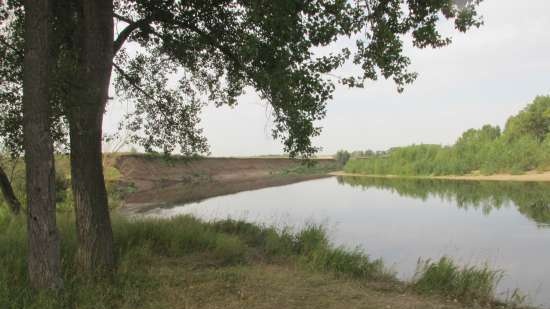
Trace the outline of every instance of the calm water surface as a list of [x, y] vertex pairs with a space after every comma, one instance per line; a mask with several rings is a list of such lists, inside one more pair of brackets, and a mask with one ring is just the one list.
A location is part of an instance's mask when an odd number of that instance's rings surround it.
[[149, 211], [144, 215], [156, 217], [169, 217], [181, 214], [191, 214], [207, 220], [232, 218], [270, 225], [300, 227], [308, 223], [321, 223], [327, 225], [333, 244], [351, 247], [361, 246], [371, 257], [381, 258], [405, 280], [411, 278], [415, 271], [418, 259], [437, 259], [445, 254], [462, 264], [482, 264], [487, 262], [491, 267], [504, 270], [505, 276], [498, 288], [499, 296], [504, 299], [516, 288], [527, 294], [530, 303], [550, 309], [550, 184], [538, 183], [423, 180], [352, 177], [334, 177], [213, 198], [200, 202], [169, 208], [160, 208]]

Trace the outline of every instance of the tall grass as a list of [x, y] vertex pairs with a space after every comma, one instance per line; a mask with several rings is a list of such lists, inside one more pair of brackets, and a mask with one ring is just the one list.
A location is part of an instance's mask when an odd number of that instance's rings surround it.
[[388, 280], [395, 281], [395, 275], [385, 268], [381, 260], [372, 260], [361, 249], [347, 250], [342, 247], [332, 247], [329, 242], [324, 229], [320, 226], [313, 225], [303, 230], [296, 235], [296, 241], [298, 245], [298, 253], [302, 262], [310, 268], [314, 270], [329, 272], [347, 276], [358, 279], [367, 279]]
[[[77, 246], [75, 236], [74, 220], [68, 213], [58, 215], [58, 222], [62, 243], [62, 266], [65, 285], [63, 290], [55, 294], [36, 294], [30, 289], [26, 271], [26, 226], [23, 218], [0, 217], [0, 309], [38, 308], [42, 309], [85, 308], [135, 308], [164, 283], [151, 279], [150, 266], [157, 259], [174, 259], [197, 256], [206, 263], [218, 267], [240, 264], [244, 267], [259, 260], [268, 263], [291, 263], [306, 270], [329, 273], [357, 280], [373, 280], [396, 283], [395, 276], [386, 269], [381, 260], [372, 260], [361, 250], [348, 250], [331, 246], [324, 227], [316, 225], [308, 226], [298, 233], [293, 233], [288, 229], [281, 230], [271, 227], [260, 226], [241, 221], [228, 220], [206, 223], [190, 216], [182, 216], [167, 220], [130, 220], [118, 217], [113, 218], [117, 264], [117, 269], [112, 279], [103, 281], [88, 277], [78, 272], [74, 260]], [[445, 257], [436, 262], [428, 261], [421, 262], [411, 286], [417, 293], [442, 295], [465, 303], [486, 305], [494, 302], [494, 289], [502, 276], [501, 272], [491, 270], [487, 267], [460, 267]]]
[[443, 257], [439, 260], [434, 262], [430, 260], [424, 261], [419, 261], [418, 269], [412, 284], [413, 288], [420, 293], [431, 294], [437, 294], [471, 304], [477, 304], [486, 305], [495, 301], [495, 288], [502, 278], [503, 272], [492, 270], [486, 265], [482, 266], [465, 266], [461, 267], [457, 265], [448, 257]]
[[154, 259], [163, 258], [177, 258], [189, 255], [202, 255], [204, 260], [218, 267], [239, 264], [245, 265], [259, 258], [269, 262], [288, 262], [293, 261], [299, 266], [317, 271], [324, 271], [360, 279], [388, 278], [381, 261], [372, 261], [365, 255], [358, 251], [349, 252], [340, 248], [331, 248], [324, 229], [318, 226], [309, 226], [296, 235], [287, 230], [281, 231], [271, 227], [263, 227], [240, 221], [229, 220], [212, 223], [206, 223], [189, 216], [183, 216], [168, 220], [142, 220], [130, 221], [116, 216], [113, 220], [117, 260], [117, 269], [112, 280], [99, 281], [89, 278], [78, 272], [75, 264], [76, 242], [73, 218], [66, 213], [58, 216], [58, 222], [62, 244], [62, 265], [65, 288], [54, 295], [39, 295], [30, 290], [26, 269], [26, 228], [24, 219], [5, 217], [0, 220], [0, 309], [38, 308], [42, 309], [79, 308], [103, 308], [138, 307], [147, 291], [153, 290], [163, 284], [150, 279], [149, 266]]

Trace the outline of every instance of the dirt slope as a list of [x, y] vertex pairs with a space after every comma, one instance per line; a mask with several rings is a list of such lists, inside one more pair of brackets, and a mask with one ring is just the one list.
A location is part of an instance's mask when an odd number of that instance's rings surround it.
[[125, 196], [123, 208], [127, 211], [135, 211], [144, 210], [154, 206], [175, 204], [201, 200], [206, 198], [272, 186], [288, 184], [300, 181], [328, 176], [327, 172], [335, 170], [333, 160], [317, 160], [316, 166], [312, 168], [306, 168], [297, 160], [274, 158], [208, 158], [192, 160], [177, 159], [169, 160], [157, 157], [149, 157], [141, 155], [125, 155], [117, 158], [115, 165], [121, 174], [121, 181], [131, 187], [131, 192]]

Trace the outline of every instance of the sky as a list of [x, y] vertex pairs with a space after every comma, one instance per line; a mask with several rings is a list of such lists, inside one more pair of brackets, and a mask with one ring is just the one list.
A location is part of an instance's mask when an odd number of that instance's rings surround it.
[[[320, 136], [314, 139], [314, 144], [322, 148], [320, 154], [332, 154], [341, 149], [350, 150], [383, 150], [391, 147], [422, 143], [439, 144], [451, 144], [467, 129], [480, 127], [486, 124], [504, 126], [508, 117], [518, 112], [537, 96], [550, 95], [550, 0], [483, 0], [478, 11], [484, 18], [484, 25], [465, 34], [456, 32], [448, 21], [441, 21], [440, 28], [443, 33], [451, 36], [454, 43], [441, 49], [416, 49], [407, 43], [404, 52], [412, 61], [411, 69], [419, 74], [419, 78], [399, 95], [393, 82], [384, 80], [368, 83], [364, 89], [351, 89], [345, 86], [337, 86], [333, 100], [328, 103], [326, 118], [317, 124], [324, 129]], [[251, 90], [239, 98], [239, 105], [233, 108], [208, 106], [203, 110], [201, 125], [209, 142], [211, 156], [244, 156], [283, 153], [283, 145], [271, 137], [272, 120], [266, 102], [262, 102]], [[105, 132], [113, 132], [125, 108], [115, 101], [109, 104], [105, 120]], [[353, 66], [346, 66], [336, 73], [343, 76], [354, 71]], [[339, 48], [350, 43], [343, 39], [335, 45]]]

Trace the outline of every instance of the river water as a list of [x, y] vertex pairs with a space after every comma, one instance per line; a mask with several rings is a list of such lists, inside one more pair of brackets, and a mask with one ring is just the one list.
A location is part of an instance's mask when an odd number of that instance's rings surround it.
[[516, 288], [527, 295], [527, 300], [530, 304], [550, 308], [550, 183], [489, 182], [351, 177], [334, 177], [269, 188], [213, 198], [200, 202], [168, 208], [159, 208], [145, 212], [146, 216], [166, 218], [182, 214], [190, 214], [206, 220], [233, 218], [268, 225], [299, 228], [311, 223], [323, 224], [328, 228], [332, 243], [352, 248], [360, 247], [373, 258], [380, 258], [405, 281], [413, 276], [419, 259], [437, 259], [444, 255], [451, 257], [458, 263], [472, 265], [487, 263], [493, 268], [503, 270], [505, 275], [498, 287], [498, 296], [505, 300]]

